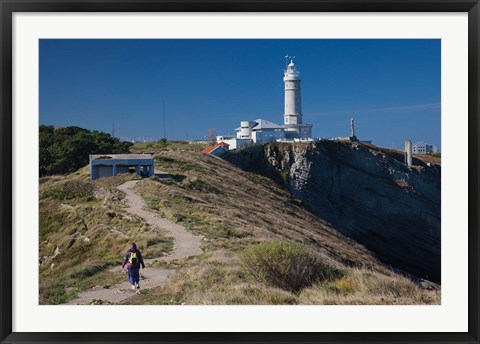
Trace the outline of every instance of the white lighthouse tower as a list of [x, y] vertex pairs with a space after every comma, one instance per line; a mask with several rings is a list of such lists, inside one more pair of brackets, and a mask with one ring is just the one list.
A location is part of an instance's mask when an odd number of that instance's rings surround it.
[[295, 57], [288, 57], [286, 58], [290, 58], [290, 62], [284, 72], [285, 96], [284, 125], [285, 124], [289, 125], [294, 124], [302, 124], [301, 101], [301, 84], [300, 71], [295, 67], [294, 60]]
[[300, 70], [297, 69], [294, 62], [295, 56], [286, 56], [286, 59], [290, 59], [290, 62], [284, 72], [284, 76], [283, 80], [285, 85], [284, 91], [285, 91], [284, 127], [286, 138], [302, 138], [304, 139], [311, 138], [311, 131], [312, 125], [304, 124], [302, 122], [301, 95], [301, 83]]

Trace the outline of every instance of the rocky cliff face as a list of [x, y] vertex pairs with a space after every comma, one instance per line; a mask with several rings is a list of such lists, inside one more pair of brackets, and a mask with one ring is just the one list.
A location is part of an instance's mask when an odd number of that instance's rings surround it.
[[294, 197], [301, 200], [323, 219], [331, 223], [336, 229], [360, 242], [376, 254], [384, 262], [407, 272], [440, 283], [440, 195], [441, 169], [439, 165], [427, 164], [415, 158], [411, 169], [403, 165], [403, 154], [394, 151], [381, 149], [377, 147], [349, 142], [322, 141], [314, 143], [271, 143], [264, 146], [251, 148], [230, 155], [224, 159], [239, 167], [271, 177], [286, 187]]

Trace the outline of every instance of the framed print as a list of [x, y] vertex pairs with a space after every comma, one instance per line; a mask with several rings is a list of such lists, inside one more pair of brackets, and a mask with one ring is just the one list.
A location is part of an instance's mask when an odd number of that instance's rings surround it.
[[479, 342], [478, 255], [479, 11], [478, 0], [462, 2], [327, 1], [299, 2], [272, 1], [184, 2], [156, 1], [28, 2], [2, 0], [1, 77], [2, 121], [1, 174], [1, 343], [38, 342], [344, 342]]

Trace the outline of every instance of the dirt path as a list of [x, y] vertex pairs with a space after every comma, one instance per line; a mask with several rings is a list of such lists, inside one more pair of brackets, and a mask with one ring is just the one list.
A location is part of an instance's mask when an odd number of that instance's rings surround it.
[[[129, 207], [125, 210], [132, 214], [140, 217], [153, 227], [163, 229], [167, 231], [169, 236], [174, 237], [174, 247], [172, 255], [144, 260], [147, 268], [140, 270], [141, 279], [140, 283], [141, 289], [147, 289], [164, 285], [169, 276], [175, 272], [175, 270], [162, 268], [155, 268], [148, 266], [155, 261], [171, 261], [197, 255], [201, 253], [200, 243], [202, 238], [201, 236], [196, 236], [188, 232], [184, 227], [162, 218], [146, 209], [146, 205], [142, 197], [135, 193], [132, 189], [139, 180], [126, 181], [125, 183], [117, 187], [127, 195], [125, 199]], [[125, 273], [125, 282], [118, 284], [107, 289], [99, 286], [83, 292], [78, 295], [78, 298], [67, 303], [68, 304], [79, 305], [91, 304], [93, 300], [100, 300], [104, 303], [109, 303], [114, 304], [132, 297], [136, 291], [132, 290]], [[118, 266], [109, 270], [113, 272], [120, 272], [122, 267]]]

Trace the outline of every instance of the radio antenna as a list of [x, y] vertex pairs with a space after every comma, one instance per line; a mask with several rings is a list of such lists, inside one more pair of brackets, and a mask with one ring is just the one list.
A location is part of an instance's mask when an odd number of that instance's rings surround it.
[[165, 118], [165, 101], [163, 101], [163, 132], [164, 130], [163, 134], [163, 138], [166, 139], [166, 133]]

